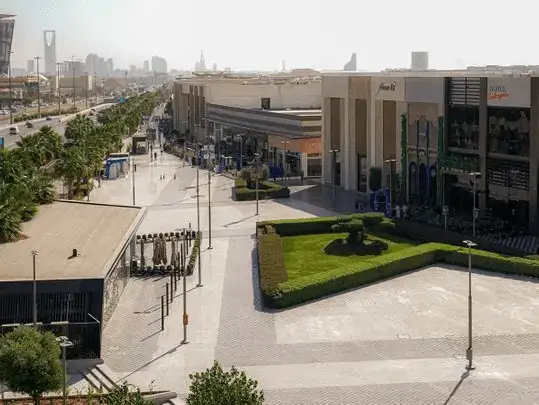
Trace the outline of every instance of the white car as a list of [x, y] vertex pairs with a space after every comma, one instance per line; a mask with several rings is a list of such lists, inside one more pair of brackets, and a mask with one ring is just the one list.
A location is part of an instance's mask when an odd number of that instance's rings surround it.
[[13, 126], [9, 128], [9, 134], [12, 135], [18, 135], [20, 134], [20, 130], [17, 126]]

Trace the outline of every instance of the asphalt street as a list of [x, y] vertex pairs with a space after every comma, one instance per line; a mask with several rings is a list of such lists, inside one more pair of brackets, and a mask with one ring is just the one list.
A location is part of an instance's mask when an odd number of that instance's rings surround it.
[[[54, 130], [58, 132], [63, 135], [68, 119], [66, 121], [66, 116], [60, 117], [54, 117], [49, 121], [43, 120], [39, 120], [36, 122], [34, 122], [34, 128], [27, 128], [24, 122], [19, 123], [15, 124], [20, 130], [20, 135], [9, 135], [9, 127], [1, 128], [0, 131], [0, 137], [4, 137], [4, 147], [8, 149], [13, 148], [22, 135], [22, 137], [37, 132], [42, 127], [48, 125], [52, 126]], [[93, 108], [98, 110], [109, 107], [113, 104], [104, 104]], [[60, 122], [59, 120], [64, 121]]]

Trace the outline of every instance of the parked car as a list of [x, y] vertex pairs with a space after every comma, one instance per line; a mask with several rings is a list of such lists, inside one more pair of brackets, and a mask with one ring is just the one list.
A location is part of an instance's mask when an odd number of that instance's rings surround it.
[[20, 134], [20, 130], [17, 126], [13, 126], [9, 128], [9, 134], [12, 135], [18, 135]]

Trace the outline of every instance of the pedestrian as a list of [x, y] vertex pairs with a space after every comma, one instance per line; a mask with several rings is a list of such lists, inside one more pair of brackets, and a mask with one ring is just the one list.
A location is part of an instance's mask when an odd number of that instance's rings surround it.
[[174, 173], [173, 178], [175, 181], [176, 179], [176, 173]]
[[360, 203], [358, 199], [356, 199], [355, 202], [355, 211], [357, 214], [360, 210]]
[[157, 152], [154, 152], [154, 159], [157, 160]]
[[[303, 186], [304, 178], [304, 172], [302, 169], [300, 175], [301, 183]], [[356, 210], [357, 212], [357, 207]]]

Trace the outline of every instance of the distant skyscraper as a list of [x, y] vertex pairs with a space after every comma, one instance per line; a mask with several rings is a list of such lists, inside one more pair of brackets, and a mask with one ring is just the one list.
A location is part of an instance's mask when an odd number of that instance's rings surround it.
[[286, 61], [284, 60], [282, 60], [282, 66], [281, 68], [282, 72], [286, 72]]
[[114, 63], [112, 58], [108, 58], [106, 61], [106, 75], [109, 77], [111, 77], [114, 71]]
[[213, 68], [212, 69], [214, 72], [217, 71], [217, 63], [213, 63]]
[[415, 51], [417, 52], [412, 52], [411, 57], [411, 70], [427, 70], [428, 68], [428, 52], [424, 51]]
[[149, 73], [150, 69], [149, 61], [144, 61], [143, 64], [143, 71], [145, 74]]
[[27, 61], [27, 67], [26, 69], [28, 73], [34, 73], [35, 71], [35, 61], [32, 59], [31, 59]]
[[346, 71], [357, 71], [357, 53], [352, 53], [350, 60], [344, 65], [343, 70]]
[[168, 73], [168, 69], [166, 60], [163, 58], [157, 56], [153, 56], [151, 60], [152, 70], [153, 72], [158, 73]]
[[56, 71], [56, 34], [54, 30], [46, 30], [43, 32], [44, 40], [44, 73], [47, 75], [55, 75]]
[[205, 57], [204, 59], [203, 51], [201, 51], [201, 54], [200, 59], [195, 65], [195, 72], [202, 72], [207, 70], [205, 62]]
[[8, 75], [10, 56], [11, 58], [11, 49], [15, 22], [13, 18], [11, 18], [15, 16], [0, 13], [0, 75]]

